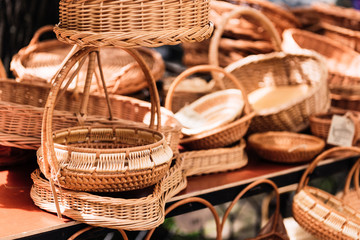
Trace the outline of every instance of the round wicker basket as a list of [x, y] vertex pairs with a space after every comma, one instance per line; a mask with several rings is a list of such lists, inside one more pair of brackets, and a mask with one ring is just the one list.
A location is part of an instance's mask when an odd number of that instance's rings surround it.
[[54, 29], [59, 40], [71, 44], [77, 44], [81, 46], [116, 46], [129, 48], [139, 46], [154, 47], [178, 44], [183, 42], [201, 41], [211, 36], [213, 25], [208, 19], [209, 5], [209, 0], [200, 0], [196, 1], [188, 0], [145, 0], [141, 1], [125, 0], [61, 0], [59, 4], [59, 18], [60, 22]]

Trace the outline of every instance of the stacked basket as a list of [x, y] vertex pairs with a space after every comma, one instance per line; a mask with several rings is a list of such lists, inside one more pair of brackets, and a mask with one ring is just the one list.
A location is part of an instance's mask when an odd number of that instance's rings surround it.
[[[175, 44], [185, 41], [200, 41], [211, 35], [212, 25], [208, 20], [208, 1], [144, 1], [140, 2], [119, 0], [107, 1], [80, 1], [62, 0], [60, 4], [60, 23], [54, 29], [60, 41], [78, 45], [80, 49], [73, 54], [68, 56], [66, 61], [55, 74], [45, 105], [42, 124], [41, 146], [38, 151], [38, 161], [43, 177], [39, 171], [33, 173], [34, 184], [31, 193], [34, 202], [40, 207], [92, 225], [129, 230], [142, 230], [156, 227], [164, 221], [164, 207], [166, 200], [184, 188], [186, 184], [182, 168], [182, 160], [177, 153], [177, 142], [168, 142], [162, 131], [162, 117], [159, 98], [152, 72], [140, 53], [133, 48], [139, 46], [154, 47], [166, 44]], [[113, 121], [112, 108], [118, 106], [111, 106], [99, 53], [102, 48], [108, 46], [121, 47], [133, 57], [141, 69], [149, 87], [150, 97], [149, 125], [144, 127], [143, 124]], [[76, 116], [81, 124], [77, 127], [66, 127], [54, 132], [53, 119], [55, 106], [66, 88], [74, 78], [84, 60], [88, 58], [84, 84], [84, 90], [80, 105], [80, 109]], [[87, 107], [89, 103], [90, 90], [96, 63], [108, 108], [109, 118], [106, 122], [94, 122], [87, 125]], [[132, 190], [140, 190], [145, 197], [141, 197]], [[172, 136], [167, 140], [176, 140], [176, 133]], [[114, 195], [109, 195], [102, 192], [118, 192]]]

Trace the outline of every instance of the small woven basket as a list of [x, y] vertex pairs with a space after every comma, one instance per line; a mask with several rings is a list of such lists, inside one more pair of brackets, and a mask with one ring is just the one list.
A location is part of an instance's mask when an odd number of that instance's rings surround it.
[[308, 167], [302, 176], [293, 200], [292, 209], [294, 218], [299, 224], [302, 227], [317, 238], [330, 240], [345, 239], [357, 239], [360, 234], [360, 215], [358, 211], [347, 204], [342, 200], [322, 190], [308, 185], [309, 176], [314, 170], [319, 162], [334, 153], [342, 154], [342, 151], [349, 152], [360, 153], [360, 149], [353, 147], [335, 147], [320, 154]]
[[[38, 41], [42, 35], [53, 30], [54, 26], [45, 26], [37, 30], [28, 46], [20, 49], [18, 53], [13, 56], [11, 63], [11, 69], [17, 81], [24, 81], [32, 83], [50, 83], [53, 77], [66, 61], [68, 56], [74, 53], [75, 47], [73, 50], [71, 45], [63, 43], [56, 39], [42, 41]], [[120, 48], [114, 47], [105, 47], [100, 50], [100, 56], [102, 64], [104, 77], [106, 80], [107, 88], [109, 93], [124, 95], [134, 93], [146, 87], [147, 83], [144, 75], [138, 64], [130, 54]], [[161, 78], [165, 69], [165, 65], [161, 56], [156, 50], [147, 48], [138, 48], [138, 50], [149, 67], [156, 81]], [[94, 76], [94, 80], [91, 88], [91, 92], [95, 92], [99, 90], [100, 73], [98, 71]], [[68, 89], [83, 87], [84, 83], [82, 80], [68, 86]], [[79, 72], [77, 78], [80, 80], [84, 79], [86, 74], [86, 69], [84, 66]]]
[[257, 155], [264, 159], [275, 162], [288, 163], [296, 163], [307, 162], [311, 160], [322, 151], [325, 146], [325, 141], [317, 137], [309, 135], [290, 132], [265, 132], [263, 133], [256, 133], [249, 136], [248, 141], [248, 145], [255, 151]]
[[[77, 221], [85, 223], [94, 226], [127, 230], [146, 230], [154, 228], [163, 223], [164, 220], [165, 204], [169, 199], [186, 187], [187, 183], [186, 178], [182, 170], [182, 159], [176, 158], [175, 163], [161, 180], [153, 186], [140, 191], [132, 191], [121, 193], [98, 194], [82, 192], [56, 188], [57, 198], [60, 208], [62, 214]], [[49, 182], [46, 178], [42, 177], [40, 171], [36, 170], [31, 176], [34, 183], [31, 190], [30, 195], [35, 204], [46, 211], [56, 213], [56, 203]]]
[[185, 151], [180, 153], [180, 155], [184, 160], [184, 164], [183, 166], [186, 176], [191, 176], [207, 174], [221, 172], [229, 171], [242, 168], [247, 165], [248, 161], [247, 155], [245, 151], [246, 143], [243, 138], [238, 145], [237, 143], [235, 146], [202, 150]]
[[209, 0], [201, 0], [197, 1], [187, 0], [146, 0], [142, 1], [124, 0], [61, 0], [59, 3], [59, 18], [60, 22], [54, 29], [59, 40], [71, 44], [77, 44], [81, 46], [116, 46], [129, 48], [139, 46], [152, 47], [156, 47], [164, 45], [173, 45], [185, 42], [202, 41], [210, 36], [213, 29], [213, 25], [209, 20], [208, 16], [209, 8]]
[[328, 79], [328, 84], [331, 91], [340, 94], [345, 91], [347, 95], [350, 91], [355, 92], [360, 92], [360, 75], [357, 70], [360, 68], [360, 54], [342, 43], [334, 40], [328, 37], [313, 33], [308, 31], [297, 29], [289, 29], [283, 32], [283, 41], [282, 46], [284, 50], [290, 51], [299, 48], [303, 48], [313, 50], [325, 57], [328, 70], [329, 70]]
[[[305, 129], [309, 124], [309, 116], [314, 113], [326, 111], [330, 105], [330, 100], [327, 82], [327, 68], [321, 56], [312, 51], [307, 50], [303, 50], [292, 53], [287, 53], [282, 51], [266, 54], [252, 55], [235, 62], [226, 67], [226, 71], [232, 73], [244, 87], [247, 94], [262, 87], [266, 87], [285, 86], [303, 84], [311, 85], [312, 87], [306, 94], [292, 101], [275, 108], [276, 107], [269, 108], [257, 113], [250, 125], [249, 132], [282, 131], [290, 131], [297, 132]], [[225, 23], [235, 16], [240, 14], [253, 17], [260, 22], [271, 35], [275, 46], [281, 51], [281, 47], [280, 37], [269, 19], [257, 11], [249, 8], [239, 7], [223, 17], [223, 22]], [[224, 29], [217, 28], [211, 40], [210, 52], [211, 56], [209, 57], [213, 65], [218, 65], [217, 55], [218, 41]], [[225, 77], [221, 80], [227, 88], [233, 87], [233, 83]]]
[[[160, 102], [153, 77], [139, 53], [128, 50], [134, 55], [141, 66], [147, 78], [150, 89], [152, 107], [151, 112], [151, 120], [149, 128], [142, 128], [131, 125], [126, 128], [115, 124], [111, 126], [80, 126], [76, 128], [66, 128], [54, 133], [52, 129], [53, 112], [57, 101], [60, 97], [61, 88], [68, 73], [77, 63], [89, 55], [89, 66], [86, 81], [83, 98], [81, 102], [79, 119], [86, 117], [86, 105], [91, 78], [94, 69], [96, 49], [91, 47], [81, 49], [69, 58], [64, 66], [55, 77], [44, 108], [41, 143], [41, 147], [38, 153], [38, 161], [41, 170], [48, 179], [62, 187], [80, 191], [124, 191], [146, 187], [155, 183], [165, 175], [169, 167], [173, 153], [166, 141], [164, 136], [160, 131], [161, 125]], [[156, 130], [151, 130], [155, 125], [155, 115], [156, 117]], [[110, 114], [112, 106], [108, 105]]]
[[233, 83], [236, 87], [234, 88], [240, 89], [243, 95], [243, 99], [245, 104], [243, 114], [234, 121], [224, 125], [219, 126], [213, 129], [208, 130], [201, 133], [197, 134], [187, 137], [182, 138], [180, 142], [186, 149], [199, 150], [223, 147], [230, 145], [238, 141], [245, 135], [247, 131], [251, 121], [254, 115], [254, 112], [251, 108], [247, 99], [247, 96], [242, 87], [235, 77], [230, 74], [219, 67], [208, 65], [202, 65], [193, 67], [186, 70], [177, 77], [172, 83], [168, 91], [165, 102], [165, 108], [172, 110], [172, 106], [173, 98], [177, 85], [182, 81], [193, 74], [199, 72], [214, 72], [221, 73], [228, 77]]

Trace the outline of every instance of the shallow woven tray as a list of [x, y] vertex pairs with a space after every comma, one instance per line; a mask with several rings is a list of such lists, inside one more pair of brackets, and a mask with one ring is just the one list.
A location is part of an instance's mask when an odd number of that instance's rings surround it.
[[317, 137], [309, 135], [290, 132], [265, 132], [263, 133], [257, 133], [250, 135], [248, 139], [248, 143], [249, 147], [253, 149], [256, 153], [258, 155], [264, 159], [271, 161], [285, 163], [295, 163], [306, 162], [311, 160], [318, 154], [322, 151], [325, 146], [325, 141]]
[[[41, 41], [38, 39], [45, 33], [53, 30], [53, 26], [44, 26], [37, 31], [34, 35], [28, 46], [20, 49], [18, 53], [13, 56], [11, 63], [11, 70], [18, 81], [25, 81], [33, 83], [50, 83], [53, 77], [60, 68], [66, 59], [67, 55], [72, 53], [72, 46], [68, 44], [63, 43], [56, 39]], [[120, 48], [114, 47], [105, 47], [100, 50], [100, 57], [102, 64], [104, 76], [109, 93], [124, 95], [134, 93], [148, 86], [144, 75], [140, 67], [131, 55]], [[159, 80], [162, 76], [165, 69], [165, 65], [160, 53], [153, 49], [147, 48], [139, 48], [137, 49], [144, 59], [151, 71], [155, 80]], [[78, 75], [79, 82], [76, 85], [75, 82], [69, 86], [69, 90], [78, 87], [83, 87], [84, 83], [81, 79], [85, 79], [86, 71], [84, 66], [80, 71]], [[98, 80], [93, 82], [91, 88], [91, 92], [99, 91], [99, 72], [97, 72], [97, 77], [93, 78]], [[87, 61], [83, 64], [87, 66]]]
[[283, 41], [282, 45], [285, 50], [291, 51], [295, 49], [303, 48], [313, 50], [319, 53], [326, 58], [326, 63], [329, 71], [328, 78], [328, 83], [330, 90], [339, 93], [344, 91], [348, 92], [352, 91], [355, 92], [360, 92], [360, 75], [358, 71], [360, 67], [360, 54], [342, 43], [334, 40], [328, 37], [313, 33], [308, 31], [297, 29], [289, 29], [283, 32]]
[[[164, 220], [165, 202], [186, 187], [187, 183], [186, 178], [182, 170], [183, 159], [177, 158], [175, 163], [164, 177], [155, 185], [149, 188], [138, 191], [133, 191], [115, 194], [96, 194], [56, 188], [61, 214], [80, 222], [95, 226], [118, 229], [129, 230], [147, 230], [159, 226]], [[48, 181], [40, 175], [40, 171], [36, 170], [31, 176], [34, 183], [31, 190], [30, 195], [36, 205], [45, 210], [51, 212], [56, 213], [56, 207], [55, 200]]]
[[183, 166], [186, 176], [190, 176], [207, 174], [221, 172], [229, 171], [241, 168], [247, 165], [248, 161], [247, 155], [245, 151], [246, 143], [244, 139], [242, 139], [239, 144], [231, 147], [217, 148], [205, 150], [198, 150], [181, 152], [180, 155], [184, 160], [184, 164]]
[[219, 126], [224, 125], [233, 121], [239, 116], [241, 115], [244, 105], [243, 97], [241, 91], [237, 89], [226, 89], [210, 93], [185, 106], [177, 112], [176, 111], [175, 118], [183, 125], [182, 132], [183, 134], [189, 136], [201, 133], [201, 132], [215, 128]]
[[201, 41], [211, 36], [213, 28], [213, 24], [209, 22], [208, 16], [209, 8], [209, 0], [201, 0], [197, 1], [187, 0], [145, 0], [140, 2], [131, 0], [112, 0], [108, 1], [100, 0], [61, 0], [59, 3], [59, 23], [54, 30], [57, 35], [58, 39], [64, 42], [84, 46], [107, 46], [132, 47], [140, 46], [153, 47], [178, 44], [184, 42]]
[[359, 148], [351, 147], [336, 147], [322, 153], [311, 163], [302, 176], [295, 195], [292, 206], [292, 210], [294, 218], [299, 224], [302, 227], [316, 237], [320, 239], [338, 240], [339, 239], [357, 239], [360, 234], [360, 213], [340, 199], [320, 189], [308, 186], [309, 176], [314, 170], [319, 162], [335, 152], [341, 154], [341, 150], [346, 152], [350, 151], [359, 154], [360, 152]]
[[[240, 89], [243, 95], [243, 100], [245, 104], [243, 114], [233, 121], [227, 124], [223, 125], [217, 127], [192, 136], [184, 137], [180, 140], [180, 144], [185, 147], [186, 150], [198, 150], [218, 148], [230, 145], [240, 140], [246, 133], [253, 117], [255, 113], [250, 106], [245, 92], [241, 84], [237, 80], [237, 79], [222, 68], [210, 65], [200, 65], [188, 69], [181, 73], [172, 83], [168, 91], [165, 101], [165, 107], [170, 110], [172, 109], [172, 104], [173, 98], [176, 93], [175, 90], [178, 84], [185, 79], [195, 73], [204, 72], [211, 72], [222, 73], [230, 79], [235, 86], [236, 89]], [[216, 91], [216, 87], [214, 87], [213, 91]]]

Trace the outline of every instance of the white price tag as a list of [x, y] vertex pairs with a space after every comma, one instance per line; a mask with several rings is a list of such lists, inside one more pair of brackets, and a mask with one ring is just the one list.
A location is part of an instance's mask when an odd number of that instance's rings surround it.
[[354, 124], [352, 120], [345, 116], [335, 115], [333, 115], [329, 132], [329, 134], [327, 139], [327, 143], [330, 144], [340, 146], [352, 146], [352, 144], [355, 132], [355, 128]]

